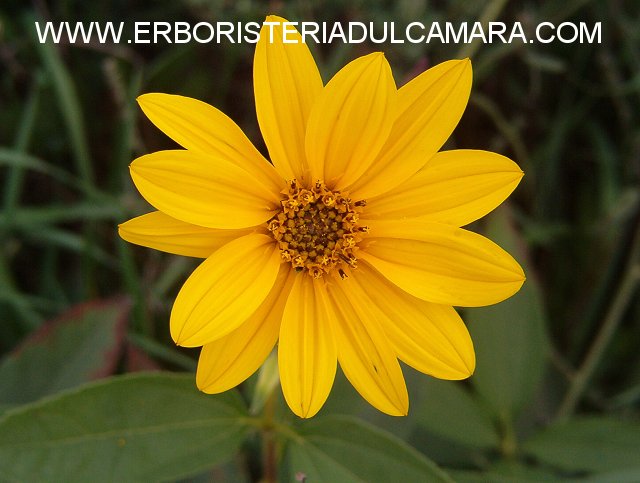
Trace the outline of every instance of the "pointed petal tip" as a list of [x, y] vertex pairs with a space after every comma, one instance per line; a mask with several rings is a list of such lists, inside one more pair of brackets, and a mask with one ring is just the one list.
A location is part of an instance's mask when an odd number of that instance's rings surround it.
[[457, 73], [461, 76], [467, 76], [471, 77], [473, 72], [472, 62], [470, 58], [468, 57], [462, 59], [455, 59], [444, 63], [449, 63], [451, 67], [450, 73], [453, 74]]
[[366, 54], [354, 60], [358, 61], [362, 59], [366, 59], [369, 60], [369, 67], [370, 67], [377, 62], [378, 63], [388, 62], [384, 53], [384, 52], [380, 51], [377, 51]]
[[206, 385], [201, 382], [203, 381], [198, 381], [198, 379], [196, 376], [196, 386], [199, 391], [205, 394], [210, 394], [208, 395], [216, 394], [220, 394], [221, 392], [225, 392], [224, 390], [220, 390], [214, 386], [210, 385]]
[[210, 384], [205, 384], [201, 377], [198, 376], [198, 372], [196, 372], [196, 386], [199, 391], [206, 394], [217, 394], [221, 392], [222, 391], [216, 390], [214, 387], [212, 390], [212, 385]]
[[372, 62], [377, 62], [383, 64], [388, 62], [384, 53], [385, 52], [378, 51], [380, 52], [374, 52], [368, 55], [372, 60]]
[[149, 107], [152, 105], [161, 105], [163, 100], [173, 99], [171, 98], [185, 97], [176, 94], [172, 94], [156, 92], [148, 92], [140, 95], [136, 97], [136, 101], [143, 111], [145, 107]]
[[[446, 371], [431, 372], [421, 371], [430, 376], [440, 380], [457, 381], [468, 379], [474, 374], [476, 367], [476, 363], [475, 350], [471, 344], [470, 347], [466, 348], [459, 346], [455, 349], [457, 357], [453, 356], [448, 359]], [[472, 344], [470, 338], [468, 343]]]
[[[288, 399], [285, 394], [285, 401], [289, 407], [292, 412], [298, 417], [302, 419], [309, 419], [315, 416], [320, 410], [323, 407], [324, 403], [320, 404], [311, 404], [302, 400], [298, 401], [292, 401]], [[284, 396], [284, 390], [281, 385], [281, 389]]]
[[[172, 333], [172, 338], [176, 346], [186, 348], [193, 348], [202, 347], [204, 343], [202, 340], [198, 340], [197, 333], [193, 336], [185, 337], [184, 335], [180, 334], [174, 337]], [[208, 342], [212, 342], [209, 339]]]
[[123, 228], [124, 223], [120, 223], [122, 224], [118, 224], [117, 230], [118, 234], [119, 237], [124, 241], [128, 242], [127, 235], [126, 237], [125, 231]]
[[404, 417], [408, 416], [409, 410], [409, 401], [407, 397], [406, 401], [403, 401], [400, 407], [397, 408], [398, 412], [397, 416], [404, 416]]
[[475, 360], [472, 367], [467, 366], [465, 362], [465, 368], [460, 368], [459, 372], [455, 374], [451, 373], [444, 377], [440, 375], [436, 376], [431, 376], [438, 379], [450, 381], [462, 381], [468, 379], [474, 375], [475, 371]]
[[402, 402], [400, 405], [392, 407], [394, 409], [387, 408], [383, 410], [379, 408], [383, 412], [390, 416], [403, 417], [408, 416], [409, 408], [409, 402], [407, 399], [406, 403]]
[[188, 340], [194, 337], [185, 337], [183, 329], [184, 325], [177, 325], [173, 319], [173, 309], [170, 316], [170, 336], [174, 343], [178, 347], [185, 347], [189, 348], [202, 346], [202, 344], [191, 344]]
[[199, 376], [198, 378], [198, 374], [196, 371], [196, 386], [198, 390], [204, 393], [207, 393], [205, 384], [203, 382]]
[[526, 276], [522, 267], [514, 258], [515, 265], [515, 269], [514, 273], [516, 277], [513, 282], [520, 282], [520, 285], [516, 291], [519, 290], [526, 280]]
[[126, 241], [129, 241], [127, 237], [125, 224], [126, 225], [130, 220], [127, 221], [119, 224], [118, 223], [117, 228], [119, 237]]
[[[130, 176], [134, 177], [133, 176], [135, 172], [135, 174], [139, 173], [139, 168], [140, 162], [137, 161], [141, 158], [136, 158], [130, 163], [128, 167], [130, 172]], [[135, 181], [134, 179], [134, 183], [135, 185]]]
[[441, 380], [460, 381], [470, 378], [475, 373], [476, 365], [476, 360], [474, 348], [472, 346], [470, 352], [465, 351], [461, 352], [458, 352], [458, 359], [455, 364], [450, 364], [451, 371], [446, 375], [440, 374], [436, 375], [430, 374], [431, 376]]
[[287, 22], [289, 21], [280, 16], [274, 14], [270, 14], [265, 17], [265, 22]]
[[175, 322], [171, 324], [171, 316], [170, 319], [170, 334], [173, 341], [176, 346], [180, 347], [189, 348], [193, 348], [202, 346], [204, 344], [199, 341], [196, 343], [193, 342], [194, 336], [185, 337], [181, 326], [177, 334], [174, 329], [177, 325]]
[[467, 361], [462, 361], [464, 362], [466, 371], [462, 372], [459, 380], [462, 380], [470, 378], [475, 372], [476, 364], [475, 351], [474, 353], [473, 351], [471, 360]]
[[463, 69], [469, 67], [467, 68], [472, 68], [472, 62], [469, 56], [464, 58], [460, 59], [451, 59], [435, 65], [432, 67], [436, 67], [440, 65], [447, 64], [453, 68], [459, 68]]
[[302, 419], [309, 419], [315, 416], [318, 412], [320, 408], [316, 409], [312, 411], [310, 409], [312, 408], [301, 408], [301, 412], [294, 411], [295, 414]]
[[[170, 334], [172, 339], [174, 343], [177, 347], [185, 347], [183, 344], [183, 338], [181, 337], [181, 333], [179, 333], [175, 334], [173, 330], [170, 330]], [[170, 329], [171, 329], [171, 325], [170, 324]]]
[[146, 104], [147, 105], [152, 102], [153, 102], [153, 98], [159, 94], [156, 93], [145, 93], [136, 97], [136, 101], [141, 108]]

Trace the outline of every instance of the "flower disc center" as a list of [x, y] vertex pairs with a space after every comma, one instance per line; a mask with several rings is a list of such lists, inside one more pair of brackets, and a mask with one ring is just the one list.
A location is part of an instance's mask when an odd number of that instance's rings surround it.
[[313, 278], [319, 278], [336, 269], [342, 278], [346, 277], [343, 265], [356, 269], [357, 261], [355, 253], [362, 234], [368, 231], [368, 227], [358, 225], [359, 213], [366, 204], [364, 200], [356, 202], [336, 191], [331, 191], [322, 182], [317, 182], [312, 189], [302, 188], [297, 181], [292, 180], [289, 188], [282, 192], [285, 196], [281, 202], [282, 209], [266, 225], [278, 243], [283, 261], [290, 262], [297, 271], [307, 271]]

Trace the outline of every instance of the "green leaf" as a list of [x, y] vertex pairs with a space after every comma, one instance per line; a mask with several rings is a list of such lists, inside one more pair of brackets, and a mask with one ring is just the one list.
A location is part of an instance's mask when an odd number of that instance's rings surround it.
[[42, 207], [23, 207], [17, 208], [11, 212], [0, 212], [0, 229], [18, 228], [25, 230], [38, 230], [42, 225], [83, 221], [120, 220], [124, 216], [121, 206], [105, 200], [99, 204], [95, 202], [81, 202], [70, 204], [54, 204]]
[[639, 460], [640, 436], [640, 424], [605, 418], [597, 418], [593, 417], [571, 420], [551, 426], [545, 430], [538, 433], [531, 439], [524, 444], [524, 451], [545, 463], [570, 471], [598, 471], [619, 470], [627, 468], [638, 468]]
[[394, 481], [447, 482], [452, 480], [432, 462], [405, 443], [388, 433], [384, 432], [357, 419], [343, 416], [334, 416], [302, 422], [297, 435], [284, 434], [290, 438], [286, 447], [285, 461], [281, 477], [282, 482], [296, 481], [305, 476], [305, 483], [331, 482], [352, 483], [350, 482], [369, 483]]
[[236, 392], [230, 391], [220, 396], [208, 396], [196, 390], [193, 377], [163, 373], [120, 376], [94, 383], [52, 398], [7, 412], [0, 422], [0, 466], [6, 479], [20, 481], [107, 482], [171, 480], [206, 469], [231, 457], [243, 441], [246, 431], [243, 421], [246, 411]]
[[62, 60], [58, 51], [53, 43], [45, 42], [39, 42], [36, 38], [35, 31], [32, 27], [37, 19], [42, 24], [42, 20], [32, 15], [28, 15], [25, 22], [27, 27], [32, 33], [32, 37], [44, 65], [52, 80], [55, 91], [55, 98], [58, 102], [64, 123], [67, 130], [71, 147], [75, 160], [79, 176], [87, 186], [91, 186], [94, 176], [90, 153], [83, 116], [81, 102], [75, 84], [69, 71]]
[[426, 378], [421, 382], [425, 396], [416, 410], [419, 424], [426, 429], [442, 437], [461, 444], [484, 448], [495, 448], [501, 443], [494, 424], [484, 408], [458, 383], [451, 381], [444, 381], [430, 378]]
[[637, 483], [640, 479], [640, 466], [636, 466], [638, 467], [622, 470], [616, 470], [608, 472], [595, 474], [581, 479], [582, 483]]
[[485, 483], [489, 482], [494, 483], [512, 483], [516, 482], [521, 483], [540, 483], [544, 481], [558, 481], [558, 478], [548, 477], [544, 480], [537, 475], [528, 476], [518, 475], [517, 479], [512, 476], [491, 472], [484, 472], [462, 471], [458, 470], [456, 471], [451, 471], [450, 473], [457, 483]]
[[541, 470], [522, 467], [519, 471], [505, 472], [490, 471], [484, 472], [463, 471], [459, 470], [450, 471], [450, 473], [457, 483], [485, 483], [489, 482], [494, 483], [536, 483], [565, 481], [560, 479], [553, 474], [548, 473]]
[[503, 207], [490, 216], [487, 232], [487, 236], [511, 253], [523, 266], [527, 280], [519, 292], [507, 300], [493, 306], [469, 309], [465, 315], [476, 351], [477, 367], [471, 382], [480, 394], [503, 420], [512, 420], [520, 408], [530, 402], [543, 376], [548, 350], [548, 340], [540, 290], [531, 269], [527, 267], [524, 244], [513, 228], [507, 210]]
[[14, 149], [0, 147], [0, 166], [7, 166], [22, 170], [29, 169], [51, 177], [57, 181], [86, 192], [88, 194], [97, 195], [99, 192], [86, 186], [74, 176], [59, 168], [52, 164], [32, 155], [24, 153]]
[[130, 310], [130, 303], [124, 299], [114, 299], [106, 302], [90, 302], [76, 307], [56, 320], [46, 323], [32, 334], [15, 350], [0, 362], [0, 404], [21, 404], [34, 401], [44, 396], [102, 377], [111, 375], [116, 367]]
[[574, 481], [560, 478], [553, 468], [530, 465], [517, 459], [505, 458], [495, 460], [489, 467], [482, 465], [485, 471], [476, 471], [452, 469], [448, 471], [457, 483], [484, 483], [488, 482], [495, 483], [534, 483], [568, 481]]

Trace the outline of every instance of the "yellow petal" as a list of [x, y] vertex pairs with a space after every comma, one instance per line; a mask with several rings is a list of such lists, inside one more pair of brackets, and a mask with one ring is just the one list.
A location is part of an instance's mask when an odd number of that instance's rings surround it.
[[258, 173], [249, 173], [228, 160], [190, 151], [173, 150], [156, 152], [136, 159], [130, 166], [132, 179], [143, 197], [156, 208], [173, 217], [188, 223], [211, 228], [245, 228], [255, 226], [268, 220], [275, 212], [279, 205], [280, 194], [271, 190]]
[[282, 181], [268, 161], [261, 155], [233, 120], [211, 105], [195, 99], [177, 95], [150, 93], [138, 97], [138, 102], [145, 115], [162, 131], [186, 149], [205, 152], [215, 157], [230, 160], [239, 167], [262, 179], [262, 183], [270, 187], [273, 191], [278, 192], [283, 188]]
[[295, 178], [302, 180], [308, 171], [304, 147], [306, 127], [312, 104], [321, 92], [323, 84], [317, 67], [307, 45], [303, 43], [300, 34], [292, 27], [287, 25], [287, 40], [296, 43], [283, 43], [283, 18], [268, 15], [266, 22], [275, 22], [279, 25], [263, 25], [256, 48], [254, 59], [254, 91], [258, 121], [272, 161], [282, 177], [288, 180]]
[[415, 218], [426, 221], [462, 226], [477, 220], [497, 207], [508, 197], [518, 184], [523, 175], [522, 171], [513, 161], [496, 153], [476, 150], [454, 150], [437, 153], [419, 172], [391, 191], [369, 200], [367, 204], [367, 212], [371, 217], [392, 219]]
[[334, 381], [337, 364], [337, 356], [335, 343], [329, 319], [327, 296], [321, 281], [315, 280], [305, 274], [296, 274], [292, 288], [284, 310], [279, 338], [278, 361], [282, 390], [286, 401], [293, 412], [303, 418], [311, 417], [317, 413], [327, 399]]
[[407, 415], [409, 402], [404, 378], [395, 353], [377, 317], [378, 313], [369, 303], [369, 298], [360, 298], [360, 291], [350, 289], [356, 285], [350, 276], [347, 280], [333, 279], [328, 282], [327, 289], [331, 299], [334, 315], [331, 319], [338, 348], [338, 360], [345, 375], [358, 392], [372, 405], [384, 413], [395, 416]]
[[223, 245], [234, 239], [250, 233], [252, 229], [230, 230], [207, 228], [183, 222], [167, 215], [159, 211], [155, 211], [132, 219], [118, 226], [120, 236], [128, 242], [166, 252], [186, 256], [206, 258]]
[[351, 271], [351, 276], [344, 288], [368, 306], [382, 326], [398, 357], [403, 361], [417, 370], [438, 378], [456, 380], [469, 377], [475, 369], [475, 353], [469, 332], [453, 307], [426, 302], [408, 294], [387, 280], [364, 261], [358, 265], [358, 269]]
[[502, 301], [518, 291], [525, 279], [522, 269], [508, 253], [483, 236], [454, 226], [410, 220], [394, 221], [383, 220], [368, 220], [362, 222], [370, 227], [371, 237], [361, 242], [359, 256], [368, 262], [388, 279], [410, 294], [433, 303], [458, 306], [477, 306], [488, 305]]
[[458, 123], [467, 105], [472, 81], [472, 71], [469, 59], [448, 61], [429, 69], [398, 90], [398, 112], [396, 121], [386, 143], [375, 162], [349, 190], [353, 199], [368, 199], [390, 190], [404, 181], [419, 170], [442, 146], [449, 137]]
[[170, 320], [171, 335], [176, 344], [187, 347], [201, 346], [226, 335], [242, 324], [262, 303], [274, 284], [281, 264], [279, 251], [270, 236], [258, 234], [251, 234], [232, 241], [222, 247], [205, 260], [191, 275], [180, 290], [173, 307]]
[[387, 139], [395, 118], [397, 93], [390, 67], [382, 53], [374, 53], [354, 60], [339, 71], [327, 85], [311, 110], [306, 137], [306, 151], [313, 181], [318, 179], [323, 180], [330, 188], [341, 189], [357, 180], [369, 167]]
[[236, 386], [245, 380], [257, 370], [272, 350], [277, 340], [284, 308], [293, 280], [293, 273], [289, 265], [282, 264], [275, 283], [268, 295], [258, 309], [240, 326], [226, 336], [204, 345], [199, 358], [196, 376], [196, 382], [199, 389], [210, 394], [223, 392]]

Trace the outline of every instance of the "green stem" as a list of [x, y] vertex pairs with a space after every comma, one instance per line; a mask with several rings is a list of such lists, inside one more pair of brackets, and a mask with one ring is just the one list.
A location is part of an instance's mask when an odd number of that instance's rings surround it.
[[[41, 75], [38, 71], [26, 103], [16, 136], [15, 151], [18, 153], [26, 153], [33, 134], [36, 119], [39, 106], [40, 94], [42, 87]], [[12, 167], [9, 173], [5, 187], [4, 198], [4, 204], [7, 211], [14, 209], [18, 202], [22, 190], [25, 173], [24, 167], [17, 165]]]
[[272, 391], [265, 404], [263, 414], [262, 438], [263, 442], [263, 483], [275, 483], [277, 480], [277, 456], [275, 435], [273, 423], [274, 423], [275, 405], [275, 391]]
[[[470, 103], [482, 110], [491, 120], [510, 145], [513, 150], [515, 157], [521, 165], [528, 165], [529, 155], [525, 143], [514, 123], [503, 115], [497, 105], [489, 98], [481, 94], [477, 93], [470, 98]], [[523, 170], [527, 172], [533, 171], [527, 166], [523, 166]]]
[[[495, 21], [500, 15], [508, 0], [492, 0], [487, 5], [482, 12], [478, 20], [482, 25], [485, 29], [491, 21]], [[470, 43], [463, 46], [458, 52], [456, 58], [464, 58], [473, 56], [482, 44], [479, 40], [475, 40]]]
[[146, 335], [130, 332], [127, 336], [128, 341], [155, 359], [157, 359], [174, 365], [188, 371], [193, 372], [196, 370], [197, 363], [190, 357], [181, 353], [174, 349], [154, 340]]
[[122, 279], [128, 293], [132, 295], [134, 302], [134, 325], [133, 329], [150, 337], [153, 332], [152, 322], [145, 307], [144, 300], [144, 291], [138, 276], [133, 255], [130, 247], [122, 240], [116, 240], [119, 259], [122, 267]]
[[640, 226], [636, 231], [631, 254], [629, 267], [624, 276], [618, 292], [606, 315], [602, 325], [583, 362], [576, 373], [556, 415], [556, 419], [563, 420], [569, 417], [575, 410], [589, 382], [621, 322], [627, 307], [633, 297], [640, 279]]
[[253, 391], [253, 395], [250, 407], [250, 414], [255, 415], [260, 414], [263, 410], [266, 403], [273, 395], [280, 382], [279, 377], [277, 357], [277, 351], [272, 351], [265, 361], [260, 369], [257, 381]]
[[502, 418], [502, 437], [501, 442], [500, 449], [505, 458], [512, 458], [516, 454], [517, 450], [517, 440], [515, 432], [512, 421], [510, 416], [505, 416]]
[[261, 483], [275, 483], [277, 479], [277, 463], [278, 459], [277, 442], [277, 436], [280, 426], [275, 417], [277, 401], [276, 396], [279, 385], [279, 378], [276, 352], [273, 350], [262, 366], [254, 390], [249, 413], [254, 415], [261, 414], [260, 422], [258, 426], [262, 440], [263, 479]]

